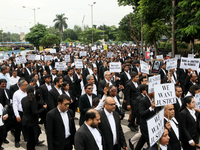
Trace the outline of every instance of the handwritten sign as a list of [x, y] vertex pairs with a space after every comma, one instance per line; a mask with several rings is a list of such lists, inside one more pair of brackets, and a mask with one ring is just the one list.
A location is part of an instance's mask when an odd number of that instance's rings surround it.
[[35, 60], [36, 55], [32, 54], [28, 55], [28, 60]]
[[50, 49], [50, 53], [56, 53], [56, 49]]
[[113, 52], [107, 52], [107, 58], [111, 58], [113, 54]]
[[163, 55], [158, 55], [157, 54], [156, 59], [163, 59]]
[[83, 64], [82, 59], [74, 59], [76, 69], [77, 68], [83, 68]]
[[45, 55], [44, 58], [45, 61], [48, 62], [46, 61], [51, 61], [53, 59], [52, 55]]
[[83, 56], [87, 56], [87, 52], [85, 51], [80, 51], [80, 57]]
[[197, 109], [200, 109], [200, 93], [197, 94], [196, 93], [194, 99], [196, 103], [195, 106]]
[[114, 72], [121, 72], [121, 63], [119, 62], [113, 62], [109, 63], [109, 70], [111, 73]]
[[141, 70], [142, 74], [143, 73], [149, 74], [149, 70], [148, 63], [145, 62], [140, 60]]
[[166, 62], [166, 70], [168, 70], [172, 69], [177, 68], [177, 59], [173, 58], [171, 59], [167, 59]]
[[185, 58], [181, 57], [181, 61], [180, 68], [185, 69], [189, 69], [189, 68], [193, 70], [198, 70], [199, 68], [199, 61], [200, 59], [196, 59], [192, 58], [194, 59], [189, 58]]
[[56, 70], [66, 70], [66, 63], [64, 62], [55, 62], [55, 66]]
[[66, 55], [64, 56], [65, 62], [70, 62], [70, 55]]
[[154, 92], [154, 87], [155, 85], [159, 85], [160, 83], [160, 79], [161, 81], [160, 75], [154, 75], [156, 76], [152, 76], [148, 78], [148, 82], [149, 84], [148, 89], [148, 93], [150, 93]]

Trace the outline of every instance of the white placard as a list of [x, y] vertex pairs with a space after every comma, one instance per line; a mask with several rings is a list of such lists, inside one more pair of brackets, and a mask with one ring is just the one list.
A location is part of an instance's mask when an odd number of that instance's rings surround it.
[[83, 64], [82, 59], [74, 59], [75, 67], [78, 68], [83, 68]]
[[180, 59], [182, 57], [180, 56], [182, 55], [179, 54], [175, 55], [176, 60], [177, 59]]
[[169, 52], [168, 54], [171, 59], [172, 56], [172, 52]]
[[56, 70], [66, 70], [66, 63], [64, 62], [55, 62], [55, 66]]
[[95, 51], [96, 50], [96, 46], [93, 46], [92, 49], [92, 51]]
[[114, 72], [119, 72], [117, 73], [121, 72], [121, 63], [119, 62], [110, 62], [109, 65], [109, 70], [111, 73]]
[[56, 53], [56, 49], [50, 49], [50, 53]]
[[24, 63], [26, 63], [27, 62], [26, 57], [27, 56], [21, 56], [21, 64]]
[[151, 119], [147, 120], [147, 124], [148, 130], [149, 139], [150, 147], [154, 145], [160, 138], [164, 132], [164, 107], [158, 114], [154, 115]]
[[28, 56], [28, 60], [35, 60], [36, 55], [33, 54], [29, 54]]
[[107, 52], [107, 58], [111, 58], [113, 54], [113, 52]]
[[5, 54], [4, 56], [4, 60], [10, 59], [9, 58], [8, 54]]
[[194, 54], [188, 54], [188, 58], [194, 58]]
[[65, 55], [64, 60], [65, 58], [65, 62], [70, 62], [70, 55]]
[[40, 55], [36, 55], [35, 60], [40, 60], [40, 58], [41, 60]]
[[84, 49], [84, 47], [81, 47], [81, 49]]
[[176, 103], [176, 101], [175, 88], [174, 83], [166, 83], [168, 84], [164, 84], [156, 85], [154, 86], [154, 90], [155, 104], [156, 108], [158, 106], [163, 106]]
[[140, 60], [141, 72], [142, 73], [144, 73], [149, 74], [149, 70], [148, 63], [144, 62], [145, 61]]
[[44, 58], [45, 61], [48, 62], [46, 61], [51, 61], [53, 59], [52, 55], [45, 55]]
[[159, 85], [161, 81], [160, 75], [154, 75], [156, 76], [152, 76], [148, 78], [148, 85], [149, 83], [148, 88], [148, 93], [150, 93], [154, 92], [154, 87], [155, 85]]
[[156, 59], [163, 59], [163, 55], [158, 55], [157, 54]]
[[181, 59], [180, 68], [185, 69], [189, 69], [189, 68], [193, 70], [198, 70], [199, 68], [199, 61], [200, 59], [194, 59], [181, 57]]
[[80, 55], [79, 53], [80, 57], [83, 56], [87, 56], [87, 52], [85, 51], [80, 51]]
[[21, 59], [20, 58], [22, 57], [16, 57], [15, 60], [16, 60], [16, 64], [21, 64]]
[[194, 99], [196, 103], [195, 105], [195, 108], [200, 109], [200, 93], [197, 94], [196, 93]]
[[177, 68], [177, 59], [173, 58], [171, 59], [169, 59], [165, 60], [166, 64], [166, 70], [168, 70], [172, 69]]

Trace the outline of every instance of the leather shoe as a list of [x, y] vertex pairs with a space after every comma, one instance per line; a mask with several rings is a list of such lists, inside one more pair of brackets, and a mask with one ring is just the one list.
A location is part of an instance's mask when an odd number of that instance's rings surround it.
[[131, 126], [129, 127], [131, 131], [136, 132], [137, 130], [133, 127]]
[[5, 138], [4, 143], [8, 144], [10, 142], [6, 139]]
[[20, 146], [19, 142], [15, 142], [15, 147], [17, 148], [21, 147]]
[[132, 149], [130, 150], [134, 150], [134, 147], [131, 141], [131, 137], [129, 140], [129, 147]]
[[41, 141], [37, 140], [39, 141], [35, 144], [37, 145], [41, 145], [40, 144], [44, 143], [45, 140]]

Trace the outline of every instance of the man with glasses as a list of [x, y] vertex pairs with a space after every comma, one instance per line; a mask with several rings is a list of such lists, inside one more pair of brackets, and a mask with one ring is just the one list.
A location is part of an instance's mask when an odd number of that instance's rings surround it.
[[74, 119], [73, 111], [69, 109], [69, 105], [71, 104], [71, 98], [65, 94], [61, 94], [63, 95], [58, 96], [57, 102], [58, 100], [58, 106], [47, 113], [46, 124], [46, 129], [48, 148], [49, 150], [52, 149], [59, 150], [57, 149], [68, 150], [72, 150], [72, 145], [74, 145], [74, 137], [76, 130], [75, 126]]
[[15, 147], [20, 147], [20, 143], [19, 145], [20, 140], [20, 136], [22, 128], [22, 126], [21, 122], [23, 115], [23, 111], [21, 103], [22, 98], [26, 97], [27, 95], [26, 90], [26, 86], [27, 88], [28, 82], [25, 80], [21, 80], [19, 83], [19, 88], [20, 86], [19, 90], [16, 91], [13, 95], [13, 108], [14, 114], [16, 118], [15, 129], [14, 138], [15, 136]]
[[85, 114], [88, 110], [92, 108], [92, 100], [96, 97], [97, 97], [96, 95], [91, 92], [93, 92], [93, 88], [92, 84], [86, 84], [85, 87], [85, 94], [81, 96], [80, 95], [79, 102], [79, 107], [81, 115], [80, 116], [79, 125], [81, 126], [84, 122], [84, 118]]
[[179, 121], [179, 111], [181, 107], [183, 102], [183, 98], [181, 97], [182, 93], [183, 92], [181, 87], [179, 86], [175, 86], [176, 101], [175, 105], [174, 103], [173, 106], [174, 104], [175, 116], [176, 120]]

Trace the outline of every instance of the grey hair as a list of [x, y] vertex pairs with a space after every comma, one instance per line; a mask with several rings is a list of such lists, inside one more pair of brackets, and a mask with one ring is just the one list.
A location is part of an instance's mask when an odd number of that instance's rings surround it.
[[93, 76], [94, 75], [87, 75], [86, 80], [90, 80]]
[[23, 81], [22, 79], [19, 83], [19, 86], [23, 85], [24, 81], [25, 82], [27, 81], [23, 79]]
[[105, 77], [107, 75], [109, 71], [105, 71], [104, 74]]

